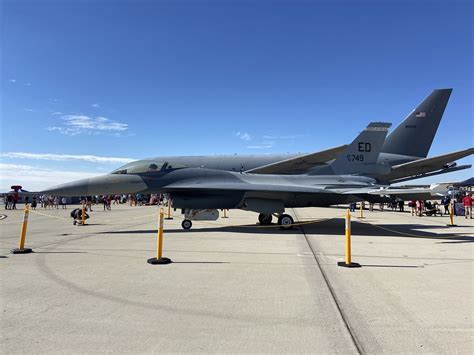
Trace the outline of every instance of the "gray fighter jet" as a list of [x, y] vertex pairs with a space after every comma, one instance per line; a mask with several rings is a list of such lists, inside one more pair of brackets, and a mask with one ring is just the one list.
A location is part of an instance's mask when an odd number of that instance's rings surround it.
[[282, 154], [260, 155], [195, 156], [157, 157], [136, 161], [125, 165], [112, 172], [116, 174], [133, 174], [147, 172], [151, 167], [160, 168], [165, 161], [169, 168], [186, 167], [205, 168], [259, 174], [308, 174], [313, 175], [358, 174], [372, 177], [384, 183], [392, 183], [466, 169], [472, 165], [457, 166], [455, 161], [472, 154], [474, 149], [472, 148], [435, 157], [426, 158], [453, 89], [439, 89], [433, 91], [427, 98], [420, 103], [386, 139], [376, 162], [359, 168], [357, 172], [346, 170], [351, 167], [345, 164], [335, 163], [337, 158], [343, 156], [347, 145], [343, 145], [315, 153], [286, 155]]
[[288, 175], [240, 173], [214, 169], [171, 166], [166, 162], [149, 164], [146, 170], [124, 174], [117, 172], [103, 176], [78, 181], [58, 186], [43, 192], [47, 194], [65, 196], [81, 196], [130, 193], [150, 194], [155, 193], [167, 193], [172, 196], [174, 207], [182, 209], [185, 216], [182, 227], [189, 230], [193, 219], [208, 219], [213, 216], [218, 218], [218, 209], [243, 209], [259, 213], [259, 221], [263, 224], [271, 223], [273, 215], [278, 216], [278, 223], [283, 227], [290, 227], [293, 223], [292, 217], [284, 212], [287, 207], [327, 206], [362, 200], [360, 195], [378, 188], [376, 180], [369, 177], [336, 173], [341, 170], [352, 173], [365, 170], [376, 163], [391, 123], [375, 122], [370, 124], [344, 151], [333, 163], [336, 174], [328, 175]]

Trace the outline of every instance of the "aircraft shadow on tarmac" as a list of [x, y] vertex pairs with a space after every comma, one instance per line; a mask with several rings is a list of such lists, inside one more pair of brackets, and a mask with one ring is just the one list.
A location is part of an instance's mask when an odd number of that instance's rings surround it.
[[[353, 237], [362, 236], [387, 237], [414, 238], [440, 240], [444, 243], [469, 243], [474, 242], [474, 237], [464, 235], [455, 231], [447, 233], [432, 233], [425, 230], [433, 230], [446, 229], [447, 227], [441, 225], [433, 226], [429, 226], [418, 224], [385, 224], [380, 227], [363, 222], [353, 221], [351, 227]], [[165, 234], [184, 233], [223, 233], [227, 232], [234, 233], [271, 234], [281, 234], [279, 235], [293, 234], [297, 231], [303, 229], [306, 235], [315, 236], [319, 235], [326, 236], [344, 236], [344, 218], [337, 218], [321, 222], [317, 222], [313, 224], [307, 223], [303, 225], [298, 225], [288, 230], [283, 230], [274, 225], [268, 227], [264, 227], [259, 225], [226, 226], [207, 227], [199, 228], [198, 222], [191, 231], [185, 231], [181, 229], [165, 229]], [[133, 234], [156, 233], [157, 229], [148, 229], [146, 230], [134, 230], [103, 232], [105, 234]]]

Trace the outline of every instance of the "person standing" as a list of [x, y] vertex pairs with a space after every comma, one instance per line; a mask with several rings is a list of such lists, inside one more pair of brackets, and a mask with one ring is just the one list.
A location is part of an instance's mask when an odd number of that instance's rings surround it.
[[67, 199], [66, 197], [62, 197], [61, 199], [62, 209], [67, 209]]
[[34, 211], [36, 209], [37, 205], [37, 197], [35, 196], [33, 196], [32, 201], [31, 207]]
[[404, 212], [404, 201], [401, 199], [399, 199], [398, 202], [399, 212]]
[[92, 212], [92, 200], [91, 196], [87, 196], [86, 199], [86, 211], [88, 210]]
[[449, 206], [451, 201], [450, 197], [446, 195], [447, 196], [444, 196], [441, 202], [441, 203], [444, 207], [444, 214], [449, 214]]
[[423, 202], [421, 200], [417, 200], [416, 203], [416, 208], [417, 216], [422, 217], [423, 213]]
[[11, 194], [7, 194], [5, 197], [5, 210], [9, 210], [10, 208], [12, 199]]
[[19, 196], [17, 191], [15, 191], [14, 193], [13, 191], [12, 198], [12, 208], [10, 209], [16, 209], [16, 205], [19, 199]]
[[467, 219], [469, 215], [470, 220], [471, 218], [472, 220], [472, 208], [473, 200], [470, 194], [468, 193], [466, 193], [466, 195], [463, 199], [463, 203], [465, 211], [465, 218]]

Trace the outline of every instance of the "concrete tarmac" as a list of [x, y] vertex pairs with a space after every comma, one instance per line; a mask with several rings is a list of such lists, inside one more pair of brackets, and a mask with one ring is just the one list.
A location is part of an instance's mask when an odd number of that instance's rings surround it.
[[352, 259], [363, 266], [357, 269], [339, 268], [336, 263], [344, 259], [344, 208], [312, 208], [288, 210], [301, 224], [291, 230], [256, 225], [257, 213], [231, 210], [228, 218], [213, 222], [195, 221], [190, 231], [181, 230], [181, 214], [173, 212], [174, 220], [165, 220], [164, 255], [174, 261], [168, 265], [149, 265], [146, 260], [156, 255], [157, 207], [113, 206], [110, 212], [102, 212], [102, 206], [95, 206], [87, 226], [73, 226], [68, 210], [37, 210], [30, 214], [26, 245], [34, 250], [33, 254], [13, 255], [8, 252], [17, 246], [23, 211], [0, 211], [8, 217], [0, 220], [0, 251], [1, 353], [173, 352], [236, 353], [374, 353], [389, 352], [472, 353], [474, 346], [473, 221], [455, 216], [456, 228], [445, 227], [449, 217], [412, 217], [409, 213], [365, 211], [362, 221], [355, 218], [360, 212], [353, 213]]

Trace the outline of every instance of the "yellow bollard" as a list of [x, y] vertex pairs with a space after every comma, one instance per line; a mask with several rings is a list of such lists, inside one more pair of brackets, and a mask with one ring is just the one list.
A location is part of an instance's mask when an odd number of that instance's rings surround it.
[[81, 225], [84, 226], [85, 224], [85, 204], [83, 204], [82, 206], [82, 210], [81, 223], [82, 221]]
[[22, 254], [31, 253], [33, 249], [24, 247], [25, 243], [27, 228], [29, 212], [29, 210], [28, 206], [25, 206], [23, 219], [21, 229], [20, 235], [19, 248], [13, 249], [11, 251], [12, 254]]
[[223, 217], [221, 218], [228, 218], [227, 213], [227, 209], [223, 209]]
[[345, 263], [347, 264], [351, 264], [351, 220], [350, 222], [351, 216], [349, 211], [348, 209], [346, 213], [345, 224], [345, 240], [346, 244], [345, 253], [346, 251], [345, 259]]
[[171, 216], [171, 201], [169, 198], [168, 202], [167, 215], [166, 219], [168, 220], [172, 220], [174, 218], [172, 217]]
[[347, 209], [345, 219], [345, 261], [341, 262], [338, 262], [338, 266], [353, 268], [356, 267], [360, 267], [360, 264], [356, 263], [353, 263], [351, 259], [351, 218], [350, 211], [351, 210]]
[[164, 213], [163, 208], [160, 208], [159, 217], [159, 224], [157, 234], [157, 248], [156, 257], [154, 258], [150, 258], [147, 262], [151, 264], [168, 264], [172, 262], [171, 259], [162, 256], [163, 237], [164, 223]]
[[454, 224], [454, 204], [452, 203], [450, 203], [449, 215], [450, 219], [450, 223], [446, 225], [449, 227], [455, 227], [458, 225]]
[[364, 218], [363, 213], [363, 202], [361, 202], [360, 207], [360, 217], [358, 218], [362, 219]]

